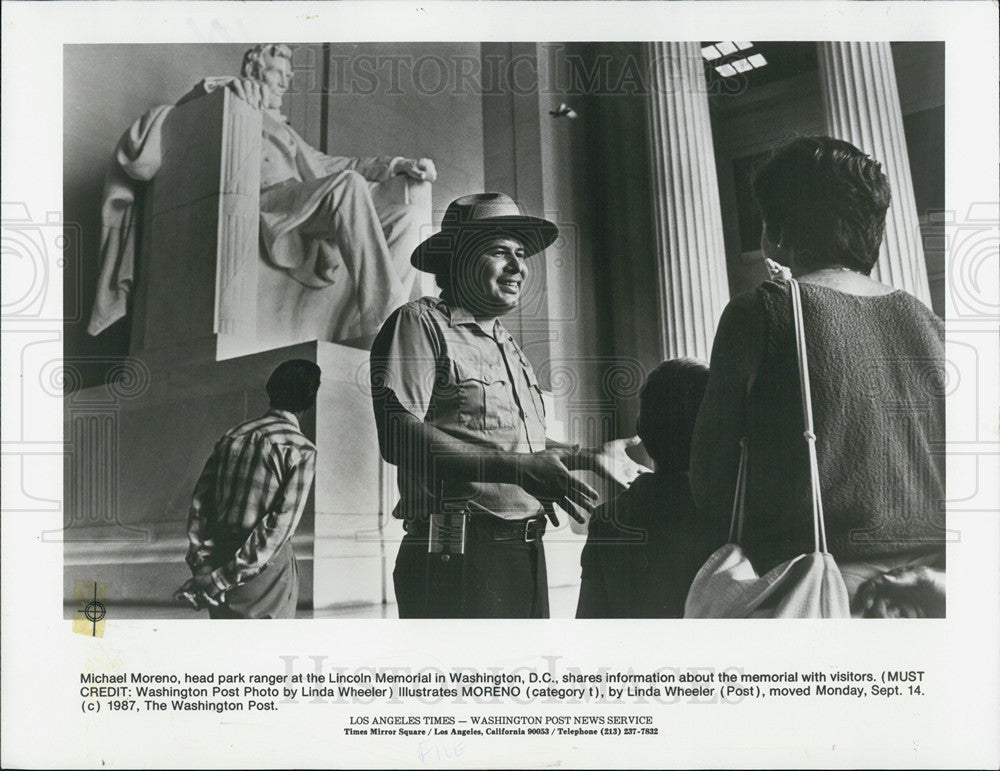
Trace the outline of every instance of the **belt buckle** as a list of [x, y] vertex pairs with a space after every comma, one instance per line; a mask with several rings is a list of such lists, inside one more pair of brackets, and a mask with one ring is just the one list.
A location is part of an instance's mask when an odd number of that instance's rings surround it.
[[[539, 521], [536, 517], [525, 521], [524, 534], [524, 541], [530, 543], [538, 540]], [[532, 530], [532, 525], [535, 525], [534, 530]]]

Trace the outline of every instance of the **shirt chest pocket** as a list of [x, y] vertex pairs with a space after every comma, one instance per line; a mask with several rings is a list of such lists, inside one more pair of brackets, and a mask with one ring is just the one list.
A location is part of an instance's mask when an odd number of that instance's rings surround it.
[[526, 366], [525, 373], [530, 389], [530, 394], [534, 407], [537, 418], [544, 423], [545, 417], [545, 410], [542, 389], [533, 371], [530, 366]]
[[469, 429], [480, 431], [484, 430], [509, 429], [516, 424], [515, 406], [512, 401], [509, 377], [506, 368], [502, 363], [486, 363], [472, 364], [455, 362], [455, 371], [458, 405], [458, 416], [461, 423]]

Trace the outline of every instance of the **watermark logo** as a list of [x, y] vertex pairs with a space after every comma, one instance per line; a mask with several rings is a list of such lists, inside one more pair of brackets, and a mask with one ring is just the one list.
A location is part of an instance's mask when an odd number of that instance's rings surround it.
[[52, 292], [55, 274], [77, 268], [74, 274], [79, 275], [81, 231], [77, 223], [64, 223], [60, 212], [48, 211], [43, 219], [35, 220], [24, 202], [3, 202], [0, 223], [3, 273], [2, 292], [2, 317], [4, 321], [79, 321], [81, 309], [81, 294], [78, 286], [68, 287], [65, 296]]

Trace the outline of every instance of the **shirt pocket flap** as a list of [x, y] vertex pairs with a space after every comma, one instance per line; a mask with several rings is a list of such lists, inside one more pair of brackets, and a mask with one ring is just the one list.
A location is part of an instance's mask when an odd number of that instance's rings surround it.
[[463, 382], [474, 381], [488, 386], [494, 383], [507, 383], [508, 379], [506, 368], [502, 363], [476, 362], [462, 362], [454, 361], [456, 380], [459, 384]]
[[535, 404], [538, 417], [544, 422], [546, 412], [543, 391], [537, 378], [533, 370], [529, 365], [525, 365], [524, 370], [525, 376], [529, 385], [532, 400]]
[[458, 399], [458, 418], [467, 428], [478, 431], [514, 427], [516, 420], [514, 407], [508, 392], [506, 367], [501, 363], [480, 362], [454, 362]]

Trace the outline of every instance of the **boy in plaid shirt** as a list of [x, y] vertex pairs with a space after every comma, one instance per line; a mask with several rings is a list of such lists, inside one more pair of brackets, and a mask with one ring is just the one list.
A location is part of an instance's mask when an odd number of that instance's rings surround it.
[[243, 423], [228, 431], [217, 443], [195, 487], [188, 522], [189, 549], [186, 561], [194, 574], [174, 596], [198, 609], [208, 606], [210, 618], [294, 618], [298, 594], [298, 572], [290, 541], [305, 508], [314, 479], [316, 448], [299, 430], [299, 416], [314, 405], [321, 375], [319, 366], [307, 360], [288, 360], [277, 367], [266, 384], [271, 408], [262, 416]]

